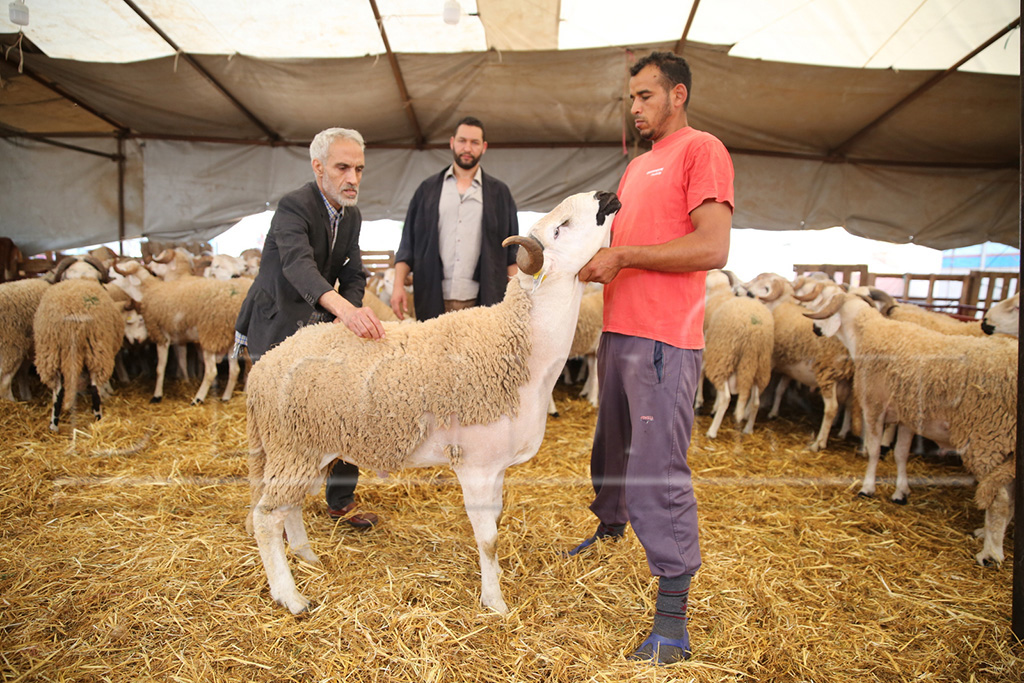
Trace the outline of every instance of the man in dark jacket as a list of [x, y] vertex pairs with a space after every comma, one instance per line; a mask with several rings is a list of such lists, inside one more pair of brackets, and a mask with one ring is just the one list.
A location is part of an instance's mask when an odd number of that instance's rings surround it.
[[[328, 321], [342, 323], [361, 338], [378, 339], [384, 335], [383, 327], [375, 314], [362, 306], [365, 283], [358, 240], [362, 218], [356, 204], [359, 186], [365, 164], [363, 139], [357, 131], [332, 127], [319, 133], [309, 147], [315, 180], [286, 195], [280, 200], [264, 245], [259, 273], [249, 291], [236, 322], [236, 347], [246, 345], [253, 361], [305, 325]], [[376, 514], [357, 514], [354, 493], [358, 477], [358, 467], [338, 460], [327, 479], [326, 496], [330, 515], [360, 529], [368, 528], [377, 522]]]
[[402, 285], [411, 271], [415, 273], [415, 315], [418, 320], [428, 320], [449, 311], [477, 305], [493, 305], [503, 299], [508, 279], [516, 273], [515, 249], [500, 246], [505, 237], [518, 234], [517, 208], [508, 188], [503, 182], [483, 172], [479, 163], [486, 149], [483, 124], [476, 118], [466, 117], [459, 122], [449, 142], [455, 162], [442, 172], [425, 180], [416, 191], [408, 208], [399, 249], [395, 257], [395, 285], [391, 300], [392, 309], [401, 320], [408, 312], [408, 297]]

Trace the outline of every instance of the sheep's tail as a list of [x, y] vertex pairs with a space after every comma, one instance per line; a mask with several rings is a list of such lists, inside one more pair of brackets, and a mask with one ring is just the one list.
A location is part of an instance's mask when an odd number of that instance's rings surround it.
[[248, 533], [253, 533], [253, 512], [263, 495], [264, 487], [264, 475], [267, 458], [260, 433], [258, 420], [253, 403], [250, 399], [247, 403], [247, 430], [249, 449], [248, 457], [249, 479], [251, 494], [250, 510], [247, 518], [246, 527]]
[[59, 373], [63, 383], [66, 405], [70, 408], [74, 406], [78, 389], [78, 382], [84, 368], [85, 362], [78, 339], [62, 339], [60, 351], [60, 366]]

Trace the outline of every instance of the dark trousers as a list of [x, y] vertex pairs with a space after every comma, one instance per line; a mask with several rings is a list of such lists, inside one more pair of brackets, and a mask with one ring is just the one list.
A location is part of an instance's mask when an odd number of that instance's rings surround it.
[[602, 523], [610, 525], [630, 523], [645, 550], [651, 573], [656, 576], [675, 577], [696, 572], [701, 563], [698, 539], [697, 509], [687, 457], [694, 418], [693, 406], [703, 351], [682, 349], [654, 340], [606, 332], [601, 339], [598, 355], [599, 409], [591, 458], [591, 474], [596, 496], [590, 508]]
[[337, 459], [332, 466], [326, 478], [325, 497], [329, 509], [337, 510], [354, 501], [354, 492], [358, 481], [359, 471], [357, 466]]

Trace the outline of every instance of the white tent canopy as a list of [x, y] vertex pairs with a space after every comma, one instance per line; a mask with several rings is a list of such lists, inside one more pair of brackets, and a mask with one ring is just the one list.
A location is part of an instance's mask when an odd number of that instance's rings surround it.
[[401, 218], [416, 185], [451, 159], [446, 144], [455, 121], [470, 113], [485, 121], [490, 146], [484, 166], [510, 185], [520, 210], [546, 211], [568, 193], [614, 187], [630, 156], [640, 151], [628, 112], [628, 65], [651, 49], [681, 50], [695, 71], [690, 123], [718, 135], [732, 152], [737, 171], [736, 228], [817, 229], [840, 225], [856, 235], [944, 248], [994, 241], [1018, 243], [1019, 4], [1009, 0], [716, 0], [632, 3], [609, 0], [463, 0], [458, 24], [442, 22], [443, 0], [347, 0], [324, 3], [254, 0], [25, 0], [31, 19], [25, 30], [0, 19], [0, 232], [28, 253], [139, 236], [209, 238], [311, 178], [306, 147], [314, 133], [333, 124], [357, 128], [367, 140], [367, 169], [359, 202], [365, 218]]

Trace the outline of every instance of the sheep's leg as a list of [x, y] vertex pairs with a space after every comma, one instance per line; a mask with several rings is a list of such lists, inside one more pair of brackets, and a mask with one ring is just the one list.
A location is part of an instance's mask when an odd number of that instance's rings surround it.
[[239, 375], [239, 365], [238, 360], [228, 356], [228, 374], [227, 385], [222, 396], [222, 401], [229, 401], [236, 386]]
[[891, 498], [892, 502], [906, 506], [909, 495], [909, 481], [907, 471], [907, 464], [909, 456], [910, 447], [914, 434], [913, 430], [903, 425], [899, 425], [895, 445], [893, 449], [894, 459], [897, 470], [896, 488]]
[[190, 376], [188, 369], [188, 344], [176, 344], [174, 347], [177, 365], [177, 378], [179, 379], [188, 380]]
[[123, 359], [123, 350], [119, 350], [115, 357], [115, 371], [118, 381], [125, 385], [131, 380]]
[[884, 425], [884, 412], [870, 417], [865, 409], [863, 422], [864, 442], [868, 457], [868, 463], [862, 487], [858, 495], [864, 497], [873, 497], [875, 492], [877, 467], [880, 453], [880, 440]]
[[567, 361], [563, 368], [561, 376], [562, 381], [567, 385], [573, 384], [573, 382], [570, 369]]
[[190, 404], [195, 405], [204, 403], [211, 385], [217, 374], [216, 361], [216, 355], [210, 351], [203, 350], [204, 368], [204, 373], [202, 382], [196, 394]]
[[824, 450], [827, 446], [828, 438], [838, 410], [838, 402], [836, 394], [836, 384], [832, 385], [822, 389], [822, 398], [824, 405], [824, 413], [818, 434], [814, 441], [810, 444], [809, 449], [816, 452]]
[[694, 408], [695, 412], [703, 406], [704, 400], [704, 379], [705, 379], [703, 362], [702, 364], [701, 371], [697, 382], [697, 386], [694, 404]]
[[852, 426], [853, 408], [849, 400], [843, 407], [843, 420], [838, 435], [839, 439], [846, 439], [851, 432]]
[[586, 355], [587, 373], [587, 380], [581, 393], [581, 397], [586, 397], [594, 408], [598, 407], [598, 393], [599, 387], [598, 383], [596, 355], [590, 354]]
[[718, 431], [730, 404], [731, 396], [727, 380], [715, 387], [717, 392], [714, 407], [714, 415], [712, 423], [707, 433], [708, 438], [713, 439], [717, 437]]
[[254, 533], [270, 587], [271, 597], [294, 614], [299, 614], [309, 609], [310, 601], [298, 592], [286, 558], [283, 534], [287, 518], [293, 513], [294, 505], [288, 505], [272, 508], [262, 502], [253, 509]]
[[789, 376], [780, 374], [778, 382], [776, 386], [772, 407], [767, 417], [770, 420], [778, 417], [781, 404], [785, 393], [791, 381]]
[[101, 399], [99, 390], [95, 383], [91, 381], [88, 387], [88, 392], [91, 398], [92, 406], [94, 417], [97, 421], [101, 419]]
[[734, 421], [738, 426], [744, 420], [750, 399], [752, 395], [751, 387], [745, 385], [738, 388], [737, 395], [737, 402], [734, 411]]
[[507, 614], [508, 608], [502, 596], [499, 581], [500, 569], [497, 558], [497, 524], [501, 516], [502, 498], [503, 471], [492, 471], [475, 468], [471, 470], [460, 470], [456, 472], [463, 492], [465, 509], [472, 525], [479, 553], [481, 572], [481, 601], [483, 605], [501, 614]]
[[12, 367], [7, 369], [0, 377], [0, 398], [10, 401], [16, 401], [12, 389], [12, 382], [16, 374], [22, 363], [19, 359]]
[[[284, 526], [287, 539], [292, 551], [303, 560], [311, 564], [320, 565], [320, 559], [311, 549], [302, 517], [302, 508], [296, 505], [289, 513], [284, 522]], [[318, 490], [320, 482], [316, 482]]]
[[893, 443], [898, 425], [893, 423], [891, 423], [885, 427], [880, 440], [880, 448], [890, 449]]
[[63, 405], [65, 393], [64, 388], [59, 379], [58, 384], [53, 393], [53, 403], [51, 421], [49, 427], [50, 430], [54, 432], [58, 431], [59, 418]]
[[547, 411], [548, 416], [557, 417], [559, 416], [556, 405], [553, 398], [553, 393], [549, 398], [549, 405]]
[[162, 401], [166, 368], [170, 346], [169, 342], [157, 342], [156, 347], [157, 353], [156, 384], [153, 397], [151, 399], [150, 403], [158, 403]]
[[754, 424], [760, 405], [760, 391], [756, 385], [751, 388], [750, 398], [747, 407], [747, 422], [743, 430], [743, 434], [752, 434]]
[[[985, 512], [985, 526], [974, 533], [978, 536], [980, 531], [984, 539], [982, 551], [976, 555], [976, 560], [979, 565], [987, 566], [993, 562], [1000, 564], [1004, 561], [1003, 543], [1005, 532], [1012, 515], [1015, 497], [1013, 487], [1015, 482], [1010, 482], [998, 492], [995, 499]], [[1022, 532], [1018, 528], [1016, 533]]]

